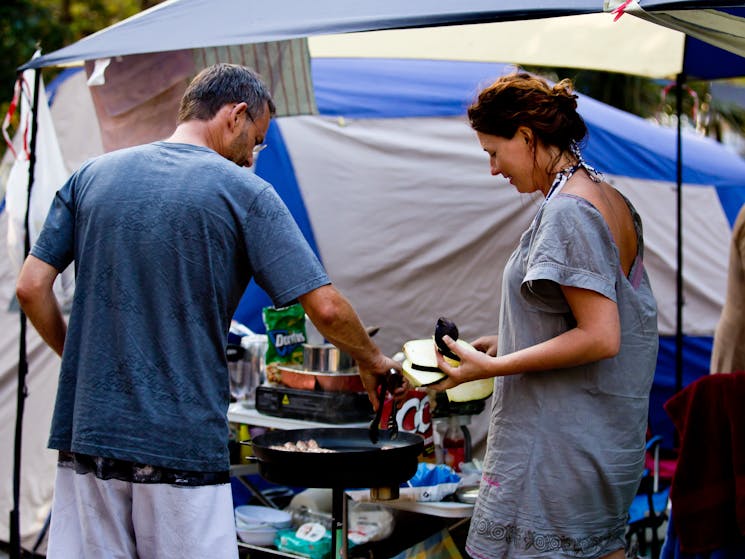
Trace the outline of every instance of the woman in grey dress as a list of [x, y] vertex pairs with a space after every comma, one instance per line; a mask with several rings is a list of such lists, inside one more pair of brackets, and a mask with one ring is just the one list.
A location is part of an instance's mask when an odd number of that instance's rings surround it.
[[438, 356], [438, 365], [449, 377], [435, 387], [441, 390], [475, 379], [496, 377], [483, 473], [466, 548], [473, 559], [545, 557], [624, 558], [627, 512], [642, 475], [650, 389], [655, 368], [658, 344], [656, 305], [643, 264], [642, 221], [632, 205], [583, 160], [578, 146], [587, 133], [568, 79], [552, 86], [543, 80], [520, 72], [502, 77], [481, 92], [468, 111], [469, 121], [490, 161], [492, 175], [502, 175], [521, 193], [540, 193], [543, 199], [531, 225], [522, 235], [504, 270], [498, 336], [486, 336], [473, 341], [475, 351], [445, 340], [462, 361], [456, 369]]

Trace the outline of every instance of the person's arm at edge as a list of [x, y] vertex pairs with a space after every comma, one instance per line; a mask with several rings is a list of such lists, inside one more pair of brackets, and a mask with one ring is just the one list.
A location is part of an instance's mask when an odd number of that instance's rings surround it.
[[16, 284], [16, 295], [22, 309], [42, 338], [58, 355], [62, 355], [67, 330], [67, 326], [53, 291], [54, 282], [59, 273], [54, 267], [31, 255], [24, 262]]
[[390, 369], [401, 370], [400, 364], [383, 354], [367, 333], [358, 315], [344, 295], [332, 285], [328, 283], [297, 298], [310, 319], [324, 337], [331, 343], [347, 353], [357, 362], [360, 375], [373, 407], [377, 410], [378, 403], [377, 388], [380, 376], [387, 374]]

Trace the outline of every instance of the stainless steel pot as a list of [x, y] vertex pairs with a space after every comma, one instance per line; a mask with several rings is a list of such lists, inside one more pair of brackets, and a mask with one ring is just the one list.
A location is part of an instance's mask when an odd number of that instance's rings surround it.
[[303, 344], [303, 370], [311, 372], [335, 372], [346, 371], [355, 367], [356, 363], [352, 357], [332, 344]]
[[[303, 369], [308, 372], [347, 372], [356, 369], [356, 362], [350, 355], [330, 343], [305, 343], [303, 346]], [[376, 326], [366, 327], [366, 331], [370, 337], [375, 336], [380, 328]]]

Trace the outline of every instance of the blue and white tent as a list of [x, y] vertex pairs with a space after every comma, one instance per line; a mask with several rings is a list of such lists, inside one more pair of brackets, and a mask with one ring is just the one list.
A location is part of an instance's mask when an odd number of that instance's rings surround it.
[[[405, 340], [428, 336], [437, 317], [445, 314], [455, 320], [466, 338], [496, 331], [502, 267], [536, 209], [537, 200], [518, 195], [502, 177], [490, 177], [487, 160], [465, 120], [465, 109], [480, 88], [513, 67], [494, 63], [418, 60], [313, 58], [311, 71], [318, 114], [276, 118], [254, 171], [272, 183], [281, 194], [335, 282], [352, 301], [366, 323], [382, 328], [376, 339], [387, 354], [398, 352]], [[645, 222], [646, 261], [660, 309], [661, 347], [652, 405], [652, 430], [666, 433], [672, 445], [672, 430], [661, 404], [675, 392], [674, 338], [675, 330], [675, 233], [676, 133], [581, 95], [579, 108], [589, 127], [585, 157], [634, 202]], [[718, 143], [691, 133], [684, 140], [684, 335], [685, 385], [707, 371], [713, 333], [724, 298], [730, 229], [739, 208], [745, 201], [745, 161]], [[65, 91], [75, 79], [85, 86], [83, 71], [63, 82], [49, 85], [55, 100], [52, 109], [63, 151], [71, 153], [87, 146], [94, 153], [102, 148], [77, 114], [85, 110], [85, 90]], [[261, 307], [271, 304], [267, 296], [251, 283], [240, 304], [235, 318], [257, 331], [262, 331]]]
[[[406, 340], [430, 335], [437, 316], [451, 316], [467, 339], [496, 330], [503, 265], [536, 210], [538, 200], [518, 195], [503, 178], [490, 176], [487, 158], [465, 120], [465, 110], [481, 86], [511, 69], [503, 64], [422, 60], [313, 58], [311, 72], [318, 114], [280, 117], [273, 122], [266, 140], [270, 147], [260, 154], [255, 171], [275, 186], [326, 266], [334, 283], [348, 296], [366, 324], [381, 327], [376, 339], [386, 353], [395, 354]], [[672, 429], [661, 405], [674, 391], [676, 133], [582, 96], [579, 105], [590, 131], [584, 155], [636, 204], [645, 222], [646, 262], [660, 308], [661, 349], [652, 400], [652, 430], [666, 434], [672, 445]], [[745, 199], [745, 162], [725, 147], [692, 134], [685, 137], [684, 152], [685, 384], [707, 372], [712, 335], [723, 303], [731, 222]], [[73, 116], [93, 105], [81, 71], [59, 85], [51, 109], [63, 152], [79, 151], [91, 140], [90, 156], [102, 148], [91, 131], [97, 123]], [[34, 336], [30, 379], [33, 409], [52, 406], [58, 359], [42, 356], [42, 345]], [[34, 488], [37, 505], [48, 497], [52, 479], [38, 480], [38, 471], [54, 463], [48, 451], [36, 459], [24, 459], [24, 487]], [[242, 300], [235, 318], [261, 332], [261, 308], [270, 301], [252, 284]], [[17, 339], [0, 358], [0, 374], [9, 388], [17, 356]], [[27, 422], [25, 437], [45, 442], [49, 423]], [[486, 417], [473, 418], [472, 433], [477, 444], [486, 431]], [[17, 314], [7, 313], [2, 324], [9, 333], [16, 329]], [[1, 267], [0, 278], [10, 286], [14, 275]], [[12, 404], [0, 411], [12, 426]], [[70, 93], [75, 80], [84, 87]]]

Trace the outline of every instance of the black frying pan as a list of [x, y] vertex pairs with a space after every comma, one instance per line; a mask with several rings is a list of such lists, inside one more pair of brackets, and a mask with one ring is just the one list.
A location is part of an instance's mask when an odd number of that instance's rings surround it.
[[[378, 443], [371, 443], [368, 428], [311, 428], [313, 429], [277, 430], [262, 434], [243, 444], [250, 444], [259, 464], [259, 473], [268, 481], [282, 485], [323, 488], [340, 488], [397, 487], [415, 475], [418, 465], [418, 458], [424, 449], [423, 438], [417, 434], [400, 432], [394, 440], [387, 431], [380, 431]], [[314, 439], [320, 447], [336, 451], [329, 453], [316, 453], [271, 448], [290, 442], [306, 441]]]

